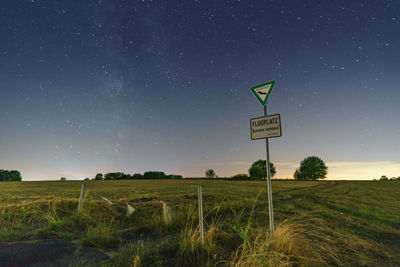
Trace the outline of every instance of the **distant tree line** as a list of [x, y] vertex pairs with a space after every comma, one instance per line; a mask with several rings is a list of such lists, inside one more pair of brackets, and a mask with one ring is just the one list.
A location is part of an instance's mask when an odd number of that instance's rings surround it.
[[[382, 181], [387, 181], [391, 180], [392, 181], [396, 180], [400, 181], [400, 176], [398, 177], [394, 177], [388, 178], [388, 177], [384, 175], [383, 174], [379, 180]], [[375, 178], [372, 180], [376, 181], [377, 179]]]
[[173, 174], [167, 175], [163, 172], [159, 171], [148, 171], [142, 174], [138, 173], [136, 173], [132, 175], [123, 173], [124, 172], [115, 172], [107, 173], [103, 175], [102, 173], [98, 173], [92, 180], [123, 180], [144, 179], [183, 179], [182, 175], [175, 175]]
[[7, 171], [9, 170], [4, 170], [0, 169], [0, 181], [21, 181], [22, 179], [22, 177], [19, 171], [15, 170]]
[[[315, 180], [322, 179], [326, 178], [328, 168], [323, 160], [315, 156], [311, 156], [306, 158], [300, 163], [300, 167], [294, 172], [294, 180]], [[237, 180], [261, 180], [267, 178], [266, 171], [266, 160], [259, 160], [255, 161], [249, 169], [247, 174], [239, 174], [235, 175], [230, 179]], [[270, 170], [271, 178], [275, 176], [276, 172], [276, 168], [272, 162], [270, 162]], [[206, 171], [209, 172], [210, 170]]]

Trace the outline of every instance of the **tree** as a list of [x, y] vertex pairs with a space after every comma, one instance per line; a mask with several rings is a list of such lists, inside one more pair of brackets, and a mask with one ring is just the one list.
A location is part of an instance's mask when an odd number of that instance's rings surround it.
[[205, 172], [205, 176], [208, 178], [215, 178], [216, 176], [216, 174], [213, 169], [209, 169]]
[[15, 170], [7, 171], [9, 170], [0, 170], [0, 181], [21, 181], [22, 179], [20, 172]]
[[236, 180], [248, 180], [249, 178], [250, 177], [246, 174], [237, 174], [231, 177], [233, 178], [231, 179]]
[[262, 168], [262, 167], [258, 165], [255, 165], [249, 168], [249, 175], [251, 180], [260, 179], [266, 178], [265, 177], [265, 172]]
[[132, 179], [143, 179], [143, 176], [141, 174], [137, 173], [135, 173], [132, 177]]
[[128, 180], [132, 179], [131, 175], [129, 174], [127, 174], [123, 173], [123, 174], [120, 178], [120, 180]]
[[103, 180], [103, 176], [102, 173], [98, 173], [98, 175], [97, 173], [94, 180]]
[[168, 177], [166, 178], [171, 179], [181, 179], [184, 177], [181, 175], [171, 174], [166, 176]]
[[143, 174], [143, 178], [150, 179], [163, 179], [167, 178], [166, 174], [164, 172], [158, 171], [148, 171]]
[[106, 173], [104, 176], [104, 180], [114, 180], [114, 176], [113, 173]]
[[64, 177], [61, 177], [60, 180], [61, 181], [65, 181], [68, 180]]
[[10, 172], [9, 170], [9, 181], [21, 181], [22, 179], [20, 172], [15, 170], [11, 170]]
[[125, 180], [130, 178], [130, 175], [125, 174], [122, 172], [114, 172], [112, 173], [108, 173], [104, 175], [104, 180]]
[[294, 179], [299, 180], [304, 180], [302, 175], [299, 169], [296, 169], [294, 175]]
[[319, 158], [315, 156], [311, 156], [306, 158], [300, 163], [300, 168], [295, 170], [294, 177], [297, 180], [313, 180], [322, 179], [326, 178], [327, 172], [327, 167], [322, 159]]
[[[262, 179], [266, 178], [266, 160], [260, 160], [262, 159], [255, 161], [252, 165], [249, 170], [249, 174], [252, 180], [253, 179]], [[271, 161], [270, 164], [270, 171], [271, 177], [274, 177], [275, 173], [276, 175], [276, 170], [273, 163]]]
[[380, 181], [385, 181], [390, 180], [384, 175], [382, 175], [380, 179]]

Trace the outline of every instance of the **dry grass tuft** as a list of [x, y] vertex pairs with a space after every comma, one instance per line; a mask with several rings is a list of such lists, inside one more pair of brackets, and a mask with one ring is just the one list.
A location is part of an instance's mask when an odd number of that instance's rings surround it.
[[285, 255], [291, 265], [295, 264], [301, 266], [308, 265], [306, 266], [337, 265], [341, 265], [340, 258], [340, 250], [335, 246], [333, 236], [333, 231], [324, 224], [322, 220], [311, 218], [302, 218], [293, 218], [282, 222], [278, 224], [276, 229], [269, 241], [269, 246], [271, 250], [277, 253]]
[[381, 251], [372, 244], [351, 234], [339, 232], [328, 226], [323, 220], [315, 218], [309, 215], [290, 218], [277, 224], [272, 237], [269, 233], [269, 229], [254, 229], [245, 236], [243, 243], [234, 255], [231, 262], [231, 266], [338, 266], [350, 264], [360, 266], [375, 266], [379, 265], [379, 260], [383, 258], [386, 262], [391, 260], [389, 256], [384, 253], [377, 255], [371, 252]]
[[341, 265], [339, 258], [339, 252], [333, 245], [329, 236], [326, 232], [326, 228], [322, 226], [319, 221], [312, 221], [308, 220], [307, 223], [303, 223], [299, 220], [286, 220], [276, 225], [276, 229], [272, 236], [269, 235], [269, 231], [259, 229], [251, 232], [247, 238], [247, 245], [243, 245], [237, 250], [231, 263], [234, 266], [314, 266]]

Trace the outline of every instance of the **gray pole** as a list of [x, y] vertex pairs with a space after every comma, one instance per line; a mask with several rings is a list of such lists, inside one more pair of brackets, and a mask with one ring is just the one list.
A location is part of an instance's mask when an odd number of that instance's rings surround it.
[[79, 213], [83, 204], [83, 200], [85, 187], [85, 184], [82, 184], [80, 196], [78, 207], [78, 213]]
[[[267, 185], [268, 193], [269, 213], [270, 231], [271, 235], [272, 235], [274, 231], [274, 221], [273, 210], [272, 193], [271, 174], [270, 166], [269, 153], [269, 141], [267, 137], [266, 140], [266, 165]], [[267, 116], [267, 112], [266, 103], [264, 106], [264, 116]]]
[[204, 232], [203, 215], [203, 207], [202, 190], [202, 185], [197, 185], [199, 186], [191, 186], [193, 187], [197, 187], [198, 191], [198, 200], [199, 218], [199, 224], [201, 239], [202, 245], [204, 245]]
[[204, 244], [204, 233], [203, 216], [203, 207], [202, 190], [202, 186], [201, 184], [198, 188], [199, 198], [199, 218], [200, 222], [201, 240], [203, 246]]

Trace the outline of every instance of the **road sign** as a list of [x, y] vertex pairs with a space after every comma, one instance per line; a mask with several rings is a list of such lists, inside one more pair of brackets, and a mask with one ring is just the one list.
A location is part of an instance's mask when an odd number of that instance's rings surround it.
[[268, 138], [278, 137], [282, 136], [280, 114], [273, 114], [275, 115], [271, 115], [262, 117], [254, 118], [250, 120], [250, 126], [251, 138], [252, 140]]
[[267, 108], [266, 104], [269, 96], [275, 84], [275, 80], [269, 82], [252, 87], [251, 90], [253, 93], [261, 103], [263, 105], [264, 117], [255, 118], [250, 120], [251, 140], [260, 139], [265, 139], [266, 149], [266, 170], [268, 194], [269, 216], [270, 230], [271, 236], [274, 231], [274, 220], [273, 209], [272, 192], [271, 175], [269, 155], [269, 138], [281, 136], [281, 126], [280, 115], [278, 114], [267, 116]]
[[272, 90], [274, 86], [276, 81], [274, 80], [272, 81], [255, 86], [251, 88], [251, 90], [253, 93], [261, 103], [263, 105], [265, 105]]

